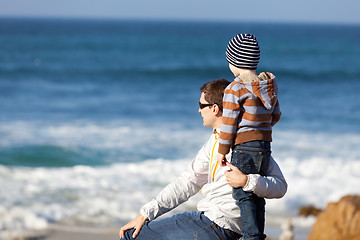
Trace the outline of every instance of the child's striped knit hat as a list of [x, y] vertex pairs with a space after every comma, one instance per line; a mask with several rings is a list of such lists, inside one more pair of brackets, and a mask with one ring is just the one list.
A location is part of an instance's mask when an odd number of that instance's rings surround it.
[[255, 36], [251, 34], [238, 34], [230, 40], [227, 46], [226, 53], [226, 58], [229, 63], [238, 68], [254, 70], [257, 68], [258, 63], [260, 59], [260, 49], [257, 41]]

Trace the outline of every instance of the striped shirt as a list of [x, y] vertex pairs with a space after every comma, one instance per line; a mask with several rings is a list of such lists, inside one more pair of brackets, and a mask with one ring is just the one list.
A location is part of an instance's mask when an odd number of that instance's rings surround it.
[[229, 152], [231, 147], [234, 145], [257, 140], [272, 141], [272, 127], [279, 121], [281, 114], [278, 99], [278, 87], [276, 79], [274, 75], [268, 72], [266, 74], [262, 74], [266, 79], [262, 79], [259, 81], [245, 82], [238, 78], [237, 78], [225, 89], [223, 101], [223, 122], [220, 129], [219, 152], [225, 155]]

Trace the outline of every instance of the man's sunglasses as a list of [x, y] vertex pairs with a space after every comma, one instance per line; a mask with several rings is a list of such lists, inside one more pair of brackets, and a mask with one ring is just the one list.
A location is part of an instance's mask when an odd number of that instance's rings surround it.
[[199, 102], [199, 108], [202, 109], [206, 107], [208, 107], [213, 105], [215, 104], [206, 104]]

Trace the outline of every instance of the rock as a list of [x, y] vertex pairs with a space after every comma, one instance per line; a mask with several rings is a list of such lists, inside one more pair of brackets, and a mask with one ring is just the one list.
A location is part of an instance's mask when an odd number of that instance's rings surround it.
[[304, 217], [313, 216], [317, 216], [322, 210], [312, 205], [308, 205], [310, 206], [304, 206], [299, 209], [299, 215]]
[[307, 240], [360, 240], [360, 195], [349, 195], [342, 198], [336, 203], [329, 203], [324, 211], [319, 214], [310, 234]]

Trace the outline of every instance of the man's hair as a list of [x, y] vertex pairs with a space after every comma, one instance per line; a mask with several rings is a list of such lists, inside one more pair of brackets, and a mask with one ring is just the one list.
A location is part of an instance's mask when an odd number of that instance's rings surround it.
[[218, 106], [222, 112], [223, 108], [223, 97], [225, 88], [231, 83], [228, 80], [224, 79], [218, 79], [205, 83], [200, 89], [200, 91], [204, 93], [204, 97], [207, 102], [218, 105]]

